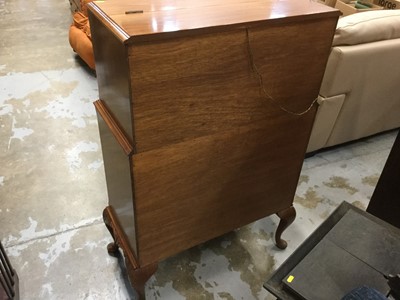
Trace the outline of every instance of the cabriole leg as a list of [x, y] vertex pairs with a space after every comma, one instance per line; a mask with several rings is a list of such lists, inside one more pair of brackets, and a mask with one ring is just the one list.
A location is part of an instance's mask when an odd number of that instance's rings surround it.
[[118, 249], [121, 248], [124, 256], [124, 260], [131, 285], [135, 290], [139, 296], [139, 300], [145, 300], [145, 285], [149, 278], [156, 272], [158, 265], [157, 263], [153, 263], [145, 266], [140, 266], [137, 259], [128, 242], [124, 232], [120, 226], [117, 218], [112, 207], [109, 206], [104, 209], [103, 214], [104, 223], [112, 236], [114, 240], [114, 242], [107, 245], [107, 250], [109, 254], [114, 256], [118, 253]]
[[285, 249], [287, 246], [287, 242], [281, 238], [281, 236], [284, 230], [295, 220], [296, 214], [295, 208], [291, 205], [290, 207], [278, 212], [277, 214], [280, 219], [280, 222], [276, 231], [275, 238], [276, 246], [281, 249]]

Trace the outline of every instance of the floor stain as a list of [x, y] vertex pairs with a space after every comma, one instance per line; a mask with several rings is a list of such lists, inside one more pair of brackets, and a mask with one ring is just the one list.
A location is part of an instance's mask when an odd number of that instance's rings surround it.
[[375, 175], [367, 176], [362, 178], [362, 182], [363, 184], [368, 185], [374, 187], [376, 186], [380, 177], [380, 175], [378, 174], [373, 174]]
[[232, 295], [226, 292], [221, 292], [217, 294], [223, 299], [230, 300], [236, 300]]
[[321, 219], [325, 220], [326, 219], [327, 219], [331, 212], [327, 210], [326, 210], [319, 215]]
[[299, 197], [301, 196], [295, 195], [295, 197], [294, 202], [298, 203], [303, 206], [307, 208], [312, 209], [316, 208], [321, 202], [324, 199], [320, 197], [319, 197], [315, 190], [311, 187], [309, 187], [306, 192], [305, 191], [304, 197]]
[[199, 299], [210, 300], [214, 299], [213, 294], [208, 291], [199, 283], [194, 274], [196, 269], [200, 264], [201, 256], [201, 246], [196, 246], [176, 256], [171, 257], [160, 263], [157, 271], [155, 275], [155, 280], [150, 288], [156, 290], [155, 287], [160, 286], [165, 287], [167, 283], [172, 283], [172, 287], [180, 294], [187, 299]]
[[353, 201], [351, 204], [363, 210], [367, 209], [366, 208], [364, 204], [360, 201], [356, 200], [358, 201]]
[[347, 190], [348, 193], [352, 195], [358, 192], [358, 189], [354, 188], [355, 187], [350, 186], [348, 179], [342, 177], [336, 176], [334, 176], [329, 178], [331, 180], [328, 182], [323, 182], [324, 185], [328, 187]]
[[308, 183], [309, 181], [309, 176], [307, 175], [300, 175], [298, 183], [298, 186], [302, 184], [303, 183]]
[[271, 273], [274, 267], [275, 261], [272, 255], [269, 254], [265, 245], [262, 245], [262, 241], [270, 240], [271, 236], [263, 230], [256, 232], [252, 230], [251, 225], [247, 225], [234, 232], [230, 233], [224, 237], [232, 241], [227, 247], [222, 247], [216, 243], [211, 243], [209, 246], [214, 253], [225, 256], [229, 263], [229, 268], [237, 272], [240, 272], [240, 278], [249, 285], [251, 292], [255, 299], [257, 299], [267, 275]]
[[[204, 286], [199, 281], [203, 278], [196, 278], [195, 273], [196, 269], [205, 265], [201, 260], [202, 251], [209, 250], [216, 255], [224, 256], [228, 262], [227, 266], [228, 270], [240, 273], [241, 280], [249, 285], [250, 291], [254, 298], [258, 299], [264, 282], [267, 275], [273, 271], [275, 263], [273, 256], [268, 253], [267, 246], [263, 243], [271, 239], [271, 235], [263, 230], [253, 230], [250, 224], [239, 229], [228, 233], [222, 236], [190, 249], [176, 256], [170, 258], [160, 263], [158, 270], [155, 275], [155, 279], [151, 284], [150, 289], [155, 291], [160, 286], [164, 287], [169, 283], [181, 295], [187, 299], [214, 299], [214, 293], [207, 290], [219, 286], [214, 280], [212, 284], [206, 280]], [[218, 292], [219, 297], [230, 300], [235, 299], [228, 291]]]

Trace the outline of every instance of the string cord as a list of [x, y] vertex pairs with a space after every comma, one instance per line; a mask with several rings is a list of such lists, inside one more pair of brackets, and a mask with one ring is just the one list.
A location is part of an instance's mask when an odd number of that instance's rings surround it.
[[250, 42], [249, 30], [250, 29], [246, 28], [246, 36], [248, 52], [249, 57], [251, 65], [253, 71], [256, 75], [259, 83], [260, 90], [261, 90], [264, 97], [265, 98], [269, 100], [274, 104], [278, 106], [279, 108], [287, 113], [298, 116], [301, 116], [305, 114], [310, 111], [316, 102], [317, 102], [318, 98], [315, 98], [312, 102], [308, 108], [303, 111], [299, 112], [292, 111], [283, 106], [280, 102], [272, 97], [267, 91], [264, 84], [264, 80], [262, 75], [255, 64], [252, 49]]

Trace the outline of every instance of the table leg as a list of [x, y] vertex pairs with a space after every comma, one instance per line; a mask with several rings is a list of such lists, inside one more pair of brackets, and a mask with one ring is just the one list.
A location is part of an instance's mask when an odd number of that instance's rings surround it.
[[295, 207], [291, 206], [277, 213], [277, 214], [280, 219], [281, 219], [277, 229], [276, 231], [275, 238], [276, 246], [281, 249], [285, 249], [287, 246], [287, 242], [281, 238], [281, 236], [283, 232], [295, 219], [296, 215], [296, 212]]

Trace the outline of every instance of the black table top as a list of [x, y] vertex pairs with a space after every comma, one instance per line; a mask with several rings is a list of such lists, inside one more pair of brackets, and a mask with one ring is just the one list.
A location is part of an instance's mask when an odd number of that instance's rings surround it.
[[364, 285], [373, 288], [386, 295], [390, 290], [384, 275], [400, 273], [400, 230], [393, 226], [353, 206], [347, 202], [343, 202], [307, 239], [272, 275], [264, 284], [265, 288], [280, 299], [305, 299], [309, 300], [322, 299], [340, 299], [354, 288]]

